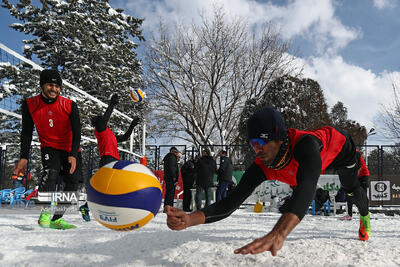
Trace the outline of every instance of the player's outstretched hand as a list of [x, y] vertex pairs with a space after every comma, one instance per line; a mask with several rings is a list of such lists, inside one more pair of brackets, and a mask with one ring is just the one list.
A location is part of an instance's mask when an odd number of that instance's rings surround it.
[[113, 105], [117, 105], [119, 101], [119, 98], [117, 94], [113, 94], [111, 98], [111, 104]]
[[285, 238], [285, 237], [276, 232], [273, 231], [261, 238], [256, 239], [252, 242], [234, 251], [235, 254], [240, 254], [244, 255], [249, 254], [258, 254], [266, 251], [270, 251], [273, 256], [277, 256], [277, 251], [281, 249], [283, 245]]
[[190, 220], [190, 215], [186, 214], [183, 210], [170, 206], [166, 206], [164, 211], [167, 215], [167, 225], [170, 229], [175, 230], [182, 230], [190, 226], [189, 222]]

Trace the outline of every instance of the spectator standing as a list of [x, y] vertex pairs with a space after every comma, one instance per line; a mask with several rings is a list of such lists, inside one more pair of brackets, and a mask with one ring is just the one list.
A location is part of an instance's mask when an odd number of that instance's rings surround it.
[[181, 168], [181, 173], [183, 184], [183, 211], [188, 212], [192, 211], [190, 207], [192, 196], [191, 189], [193, 188], [194, 182], [196, 178], [196, 171], [195, 166], [198, 160], [198, 156], [196, 156], [196, 157], [187, 161]]
[[232, 180], [233, 167], [231, 159], [227, 157], [227, 153], [224, 149], [219, 153], [220, 159], [220, 166], [218, 170], [217, 171], [217, 176], [218, 184], [216, 200], [219, 201], [224, 198], [226, 197], [229, 185], [233, 183]]
[[164, 209], [166, 205], [173, 206], [176, 185], [178, 181], [179, 175], [179, 169], [178, 164], [181, 154], [179, 150], [175, 147], [171, 147], [169, 153], [165, 156], [163, 160], [164, 164], [164, 179], [166, 187], [165, 193], [164, 204]]
[[202, 206], [202, 197], [204, 191], [205, 193], [205, 201], [206, 199], [205, 207], [209, 206], [211, 202], [212, 193], [211, 192], [211, 188], [213, 185], [213, 176], [217, 169], [215, 160], [211, 155], [210, 150], [206, 149], [202, 149], [202, 155], [198, 161], [196, 165], [196, 174], [197, 172], [196, 181], [196, 193], [195, 198], [196, 206], [197, 210], [200, 210]]

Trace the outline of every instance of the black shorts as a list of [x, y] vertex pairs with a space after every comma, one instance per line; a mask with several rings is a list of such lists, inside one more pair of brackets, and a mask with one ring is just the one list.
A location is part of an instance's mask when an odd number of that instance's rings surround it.
[[112, 156], [107, 155], [102, 157], [101, 158], [99, 164], [99, 168], [100, 168], [107, 164], [111, 162], [118, 161], [118, 159], [117, 159]]
[[55, 170], [59, 172], [59, 176], [62, 177], [61, 182], [66, 184], [69, 189], [73, 185], [77, 185], [82, 179], [82, 157], [79, 151], [76, 160], [76, 167], [75, 171], [71, 174], [69, 172], [71, 165], [68, 161], [69, 154], [67, 151], [59, 150], [49, 147], [41, 147], [42, 164], [45, 172], [50, 169]]

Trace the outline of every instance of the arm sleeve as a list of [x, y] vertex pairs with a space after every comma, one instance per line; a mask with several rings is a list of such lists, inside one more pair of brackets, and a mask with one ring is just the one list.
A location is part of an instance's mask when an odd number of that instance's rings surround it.
[[205, 223], [210, 223], [221, 220], [227, 217], [240, 207], [240, 206], [251, 194], [257, 186], [266, 180], [265, 176], [260, 167], [253, 163], [245, 172], [242, 177], [239, 183], [231, 193], [225, 198], [220, 201], [213, 204], [202, 209], [205, 215], [206, 219]]
[[125, 133], [126, 134], [116, 136], [118, 144], [119, 142], [123, 142], [127, 140], [128, 140], [128, 139], [132, 133], [132, 132], [134, 128], [139, 122], [139, 120], [133, 119], [128, 129]]
[[299, 164], [297, 172], [297, 185], [294, 189], [288, 204], [288, 209], [284, 211], [294, 213], [301, 221], [304, 216], [311, 203], [314, 196], [318, 180], [321, 172], [322, 164], [320, 153], [320, 145], [319, 140], [315, 137], [310, 135], [306, 135], [295, 145], [294, 152], [294, 157]]
[[173, 179], [177, 177], [178, 177], [177, 168], [176, 170], [177, 162], [176, 157], [172, 154], [168, 154], [164, 159], [164, 177], [165, 177]]
[[80, 146], [81, 134], [81, 127], [79, 111], [76, 103], [72, 101], [70, 119], [71, 123], [72, 135], [73, 136], [72, 141], [72, 148], [69, 154], [74, 157], [77, 158], [78, 150]]
[[114, 104], [111, 102], [108, 106], [105, 112], [101, 117], [100, 119], [96, 121], [95, 125], [94, 125], [96, 129], [98, 132], [102, 132], [106, 130], [107, 124], [109, 120], [114, 108]]
[[29, 112], [26, 100], [24, 100], [21, 107], [22, 111], [22, 125], [21, 138], [20, 153], [20, 157], [26, 159], [28, 159], [30, 147], [32, 139], [32, 135], [34, 127], [34, 123], [32, 118]]
[[226, 170], [227, 166], [227, 164], [228, 164], [226, 159], [224, 158], [221, 159], [219, 170], [218, 168], [217, 173], [219, 177], [223, 175]]

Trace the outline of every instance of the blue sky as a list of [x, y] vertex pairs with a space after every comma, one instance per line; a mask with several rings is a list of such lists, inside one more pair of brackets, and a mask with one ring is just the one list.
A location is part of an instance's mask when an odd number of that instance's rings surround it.
[[[398, 56], [400, 49], [400, 36], [398, 32], [400, 28], [400, 1], [392, 0], [307, 0], [269, 1], [231, 0], [159, 0], [155, 1], [143, 0], [111, 0], [110, 4], [116, 8], [124, 8], [125, 12], [136, 17], [146, 18], [143, 27], [145, 35], [152, 31], [156, 30], [160, 17], [166, 22], [179, 22], [188, 23], [201, 21], [198, 14], [200, 10], [207, 14], [211, 13], [214, 3], [223, 4], [226, 13], [230, 16], [240, 16], [247, 20], [249, 24], [256, 27], [270, 20], [282, 29], [282, 36], [293, 41], [293, 47], [300, 51], [299, 60], [304, 66], [304, 76], [317, 80], [323, 89], [330, 107], [338, 101], [342, 101], [348, 109], [350, 118], [361, 123], [369, 128], [375, 127], [374, 122], [381, 105], [390, 101], [392, 94], [392, 81], [400, 83], [400, 61]], [[17, 21], [11, 17], [6, 9], [0, 7], [0, 42], [20, 53], [24, 35], [8, 28], [7, 25]], [[380, 135], [371, 136], [371, 141], [381, 142]]]

